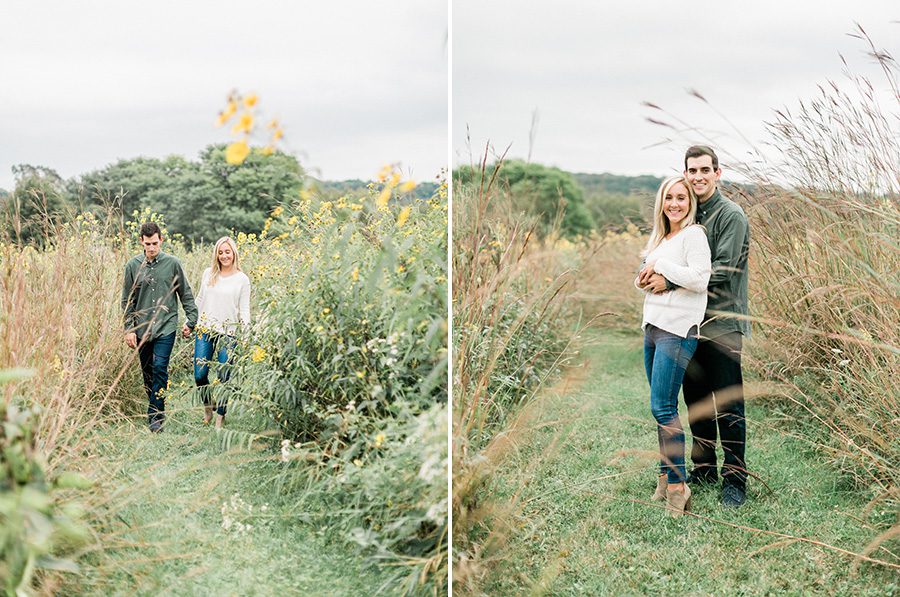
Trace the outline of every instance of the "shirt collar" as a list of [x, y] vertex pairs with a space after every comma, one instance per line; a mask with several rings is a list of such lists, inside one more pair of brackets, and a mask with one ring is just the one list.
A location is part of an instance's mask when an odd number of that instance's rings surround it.
[[708, 211], [718, 203], [721, 199], [721, 194], [717, 186], [714, 192], [707, 201], [698, 204], [698, 209], [704, 212]]

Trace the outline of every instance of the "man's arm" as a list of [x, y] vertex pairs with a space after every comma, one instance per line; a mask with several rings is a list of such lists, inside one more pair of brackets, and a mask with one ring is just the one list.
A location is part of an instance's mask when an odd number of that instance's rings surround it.
[[196, 327], [198, 318], [198, 312], [196, 303], [192, 292], [180, 262], [176, 264], [175, 285], [175, 291], [180, 300], [187, 319], [186, 324], [191, 331]]
[[709, 283], [709, 287], [720, 285], [728, 281], [733, 275], [741, 270], [741, 263], [746, 261], [746, 250], [744, 245], [749, 233], [749, 224], [745, 216], [739, 212], [733, 212], [721, 215], [725, 218], [715, 246], [712, 250], [712, 268]]

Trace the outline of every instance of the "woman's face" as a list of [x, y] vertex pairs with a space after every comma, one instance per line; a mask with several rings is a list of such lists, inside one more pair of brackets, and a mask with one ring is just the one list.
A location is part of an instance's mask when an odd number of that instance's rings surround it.
[[223, 242], [218, 249], [217, 256], [221, 269], [227, 269], [234, 263], [234, 253], [229, 243]]
[[671, 186], [666, 193], [663, 204], [663, 212], [673, 227], [680, 224], [688, 214], [690, 210], [690, 198], [687, 189], [684, 184], [679, 182]]

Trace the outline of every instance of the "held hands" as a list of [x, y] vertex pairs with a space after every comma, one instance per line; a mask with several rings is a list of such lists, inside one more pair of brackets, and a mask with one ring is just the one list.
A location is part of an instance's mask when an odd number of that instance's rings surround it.
[[134, 349], [137, 347], [137, 336], [135, 332], [125, 333], [125, 340], [126, 344], [129, 348]]
[[666, 280], [661, 274], [655, 273], [654, 268], [656, 262], [646, 264], [644, 268], [640, 271], [638, 278], [638, 287], [646, 291], [656, 294], [661, 294], [667, 291], [666, 284]]
[[182, 334], [183, 338], [188, 338], [191, 336], [192, 332], [190, 328], [185, 324], [184, 324], [182, 328]]

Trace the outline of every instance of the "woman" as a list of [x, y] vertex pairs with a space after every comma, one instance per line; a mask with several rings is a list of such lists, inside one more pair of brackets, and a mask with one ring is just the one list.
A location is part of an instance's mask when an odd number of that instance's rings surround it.
[[[229, 379], [228, 360], [236, 344], [235, 335], [239, 326], [245, 333], [250, 322], [249, 302], [251, 285], [248, 276], [241, 271], [236, 245], [230, 237], [222, 237], [215, 243], [211, 268], [204, 270], [197, 300], [198, 314], [198, 327], [194, 350], [194, 369], [195, 381], [203, 399], [205, 410], [203, 422], [208, 425], [212, 418], [213, 408], [209, 383], [209, 363], [218, 361], [217, 378], [221, 384]], [[226, 402], [224, 398], [219, 400], [216, 409], [216, 429], [222, 429], [226, 412]]]
[[[646, 292], [643, 311], [645, 366], [651, 390], [651, 411], [656, 420], [661, 461], [659, 478], [653, 500], [666, 500], [673, 516], [677, 516], [690, 509], [691, 492], [685, 481], [685, 437], [678, 414], [678, 397], [686, 368], [697, 346], [697, 335], [706, 307], [708, 282], [711, 270], [711, 258], [704, 227], [695, 224], [697, 198], [687, 181], [681, 175], [664, 180], [657, 193], [654, 207], [653, 230], [644, 252], [644, 265], [634, 284]], [[656, 273], [677, 286], [669, 291], [660, 286], [660, 278], [650, 279]]]

